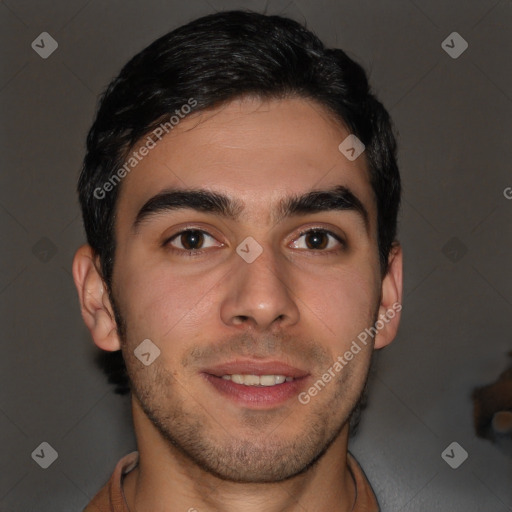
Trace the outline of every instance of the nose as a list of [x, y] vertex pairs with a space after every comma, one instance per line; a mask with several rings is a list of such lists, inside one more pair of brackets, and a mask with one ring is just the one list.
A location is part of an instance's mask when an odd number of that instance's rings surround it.
[[226, 279], [225, 295], [222, 301], [220, 314], [223, 322], [229, 326], [249, 326], [258, 331], [263, 331], [278, 325], [282, 328], [296, 324], [300, 315], [292, 288], [290, 276], [285, 267], [285, 261], [277, 262], [278, 258], [272, 253], [271, 249], [266, 249], [252, 263], [248, 263], [236, 254], [233, 270]]

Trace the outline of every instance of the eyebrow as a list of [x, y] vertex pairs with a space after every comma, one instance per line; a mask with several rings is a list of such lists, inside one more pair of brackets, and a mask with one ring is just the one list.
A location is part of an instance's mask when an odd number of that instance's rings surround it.
[[[244, 209], [243, 203], [222, 193], [203, 189], [166, 189], [149, 199], [138, 212], [131, 229], [133, 234], [137, 233], [142, 224], [159, 215], [167, 212], [186, 209], [215, 214], [227, 219], [238, 220]], [[369, 214], [361, 200], [346, 186], [339, 185], [325, 190], [313, 190], [301, 195], [292, 195], [280, 200], [272, 213], [272, 222], [277, 223], [286, 217], [332, 211], [351, 211], [357, 213], [369, 233]]]

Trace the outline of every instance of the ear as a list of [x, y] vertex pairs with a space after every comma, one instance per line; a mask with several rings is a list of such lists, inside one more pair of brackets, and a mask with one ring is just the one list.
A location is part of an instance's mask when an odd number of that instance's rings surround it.
[[73, 260], [72, 271], [79, 298], [83, 320], [90, 331], [95, 344], [100, 348], [107, 351], [116, 351], [122, 347], [117, 332], [117, 328], [114, 315], [105, 285], [100, 273], [95, 263], [97, 256], [89, 245], [83, 245], [76, 252]]
[[399, 242], [393, 242], [388, 259], [388, 271], [382, 282], [382, 288], [381, 303], [379, 309], [379, 317], [377, 321], [378, 332], [376, 333], [374, 348], [379, 349], [388, 345], [392, 342], [396, 335], [399, 325], [402, 307], [402, 287], [403, 265], [403, 258], [402, 249]]

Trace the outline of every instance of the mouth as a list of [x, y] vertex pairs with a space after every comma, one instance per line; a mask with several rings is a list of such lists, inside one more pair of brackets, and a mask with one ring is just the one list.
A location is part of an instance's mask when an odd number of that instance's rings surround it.
[[217, 393], [241, 406], [257, 409], [274, 408], [297, 396], [304, 387], [309, 376], [308, 372], [281, 362], [241, 361], [234, 361], [216, 367], [203, 370], [202, 375]]
[[230, 380], [237, 384], [242, 384], [248, 386], [254, 386], [265, 387], [277, 385], [286, 382], [290, 382], [294, 380], [293, 377], [288, 377], [284, 375], [265, 375], [243, 374], [233, 374], [231, 375], [224, 375], [220, 377], [226, 380]]

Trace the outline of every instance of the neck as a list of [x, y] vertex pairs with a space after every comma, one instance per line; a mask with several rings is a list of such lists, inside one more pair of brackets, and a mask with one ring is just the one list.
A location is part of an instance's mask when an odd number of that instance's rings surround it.
[[353, 508], [356, 495], [355, 485], [347, 465], [348, 424], [344, 427], [340, 434], [316, 463], [303, 473], [284, 481], [272, 483], [242, 483], [223, 480], [203, 470], [162, 436], [142, 411], [136, 400], [132, 399], [133, 415], [140, 463], [124, 478], [123, 489], [130, 512], [144, 512], [156, 510], [163, 512], [193, 511], [210, 512], [237, 512], [241, 510], [245, 512], [297, 512], [307, 510], [330, 510], [334, 512], [350, 512]]

